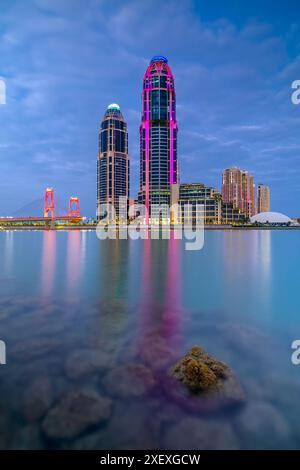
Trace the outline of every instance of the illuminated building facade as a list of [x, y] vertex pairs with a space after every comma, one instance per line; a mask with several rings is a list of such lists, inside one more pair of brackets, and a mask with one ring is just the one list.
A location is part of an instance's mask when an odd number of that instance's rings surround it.
[[265, 212], [269, 212], [270, 210], [270, 192], [269, 187], [262, 184], [259, 184], [257, 188], [257, 202], [256, 206], [257, 210], [257, 213]]
[[222, 180], [222, 198], [224, 203], [232, 203], [236, 208], [240, 209], [241, 213], [242, 213], [248, 217], [250, 217], [255, 214], [255, 201], [254, 196], [255, 188], [253, 176], [252, 176], [246, 171], [241, 170], [238, 168], [229, 168], [224, 170]]
[[[162, 56], [156, 56], [152, 58], [144, 76], [142, 96], [142, 118], [140, 128], [140, 181], [139, 202], [144, 204], [148, 213], [153, 221], [157, 216], [154, 212], [153, 205], [170, 205], [170, 189], [172, 185], [177, 183], [179, 179], [178, 163], [177, 158], [177, 134], [178, 130], [176, 118], [176, 99], [174, 79], [166, 57]], [[146, 221], [148, 221], [147, 214]]]
[[97, 162], [97, 219], [100, 215], [99, 210], [100, 204], [110, 204], [115, 208], [115, 212], [117, 219], [119, 216], [119, 198], [123, 196], [128, 199], [129, 193], [129, 168], [128, 139], [127, 126], [118, 104], [112, 104], [108, 106], [100, 126], [99, 139], [99, 150]]

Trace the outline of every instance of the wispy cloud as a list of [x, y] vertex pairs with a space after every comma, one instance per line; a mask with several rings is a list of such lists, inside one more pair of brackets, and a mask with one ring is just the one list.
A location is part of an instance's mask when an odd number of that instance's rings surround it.
[[[96, 162], [99, 123], [108, 104], [115, 101], [119, 103], [128, 123], [130, 152], [133, 170], [131, 186], [134, 197], [139, 185], [139, 128], [142, 78], [150, 56], [161, 53], [168, 56], [176, 81], [179, 129], [179, 151], [181, 179], [186, 181], [199, 180], [220, 188], [222, 168], [235, 164], [248, 169], [271, 186], [272, 193], [282, 206], [276, 209], [284, 211], [286, 205], [296, 212], [300, 210], [297, 200], [282, 190], [287, 168], [300, 168], [298, 159], [300, 143], [299, 128], [300, 108], [292, 105], [290, 99], [290, 81], [300, 77], [299, 54], [295, 44], [299, 45], [300, 31], [294, 20], [272, 17], [272, 12], [266, 11], [264, 20], [253, 17], [245, 18], [242, 3], [231, 17], [230, 1], [224, 10], [216, 6], [190, 0], [134, 0], [107, 2], [102, 0], [29, 0], [25, 2], [3, 0], [1, 4], [1, 40], [0, 44], [1, 72], [7, 82], [7, 105], [0, 107], [0, 172], [6, 175], [6, 184], [0, 187], [0, 211], [19, 206], [16, 187], [24, 186], [29, 200], [33, 200], [44, 184], [57, 185], [59, 191], [67, 194], [76, 192], [81, 197], [83, 212], [94, 215], [96, 187]], [[297, 176], [289, 172], [291, 185], [297, 185]], [[263, 7], [259, 5], [260, 15]]]

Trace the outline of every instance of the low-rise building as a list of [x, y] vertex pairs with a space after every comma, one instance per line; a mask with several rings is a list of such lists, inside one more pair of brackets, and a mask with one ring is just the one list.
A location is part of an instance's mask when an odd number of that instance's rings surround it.
[[171, 206], [178, 204], [178, 210], [176, 214], [173, 211], [171, 219], [174, 223], [182, 223], [193, 224], [203, 218], [205, 224], [221, 224], [221, 196], [214, 188], [208, 187], [201, 183], [190, 183], [188, 184], [174, 184], [171, 188]]
[[230, 203], [222, 202], [222, 213], [221, 217], [222, 219], [222, 223], [227, 224], [240, 223], [244, 223], [248, 222], [249, 218], [238, 208], [233, 204], [235, 203]]

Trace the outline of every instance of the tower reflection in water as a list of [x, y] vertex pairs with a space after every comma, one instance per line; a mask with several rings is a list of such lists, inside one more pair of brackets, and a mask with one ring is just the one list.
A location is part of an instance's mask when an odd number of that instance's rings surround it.
[[138, 349], [143, 360], [150, 366], [155, 369], [163, 369], [175, 361], [181, 345], [182, 324], [181, 323], [182, 314], [181, 307], [181, 259], [180, 242], [171, 237], [171, 240], [145, 240], [143, 247], [142, 275], [141, 279], [140, 316], [138, 335]]
[[130, 295], [129, 290], [130, 268], [129, 264], [130, 242], [127, 240], [111, 240], [107, 239], [100, 242], [98, 246], [98, 259], [96, 275], [96, 287], [97, 291], [96, 312], [96, 319], [93, 326], [94, 330], [94, 336], [100, 341], [108, 341], [112, 339], [112, 348], [119, 348], [126, 340], [126, 335], [130, 318], [128, 314], [129, 297]]

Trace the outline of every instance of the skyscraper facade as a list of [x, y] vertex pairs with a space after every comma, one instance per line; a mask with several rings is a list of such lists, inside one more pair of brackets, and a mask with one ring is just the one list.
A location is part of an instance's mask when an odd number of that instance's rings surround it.
[[269, 212], [270, 210], [270, 191], [268, 186], [261, 184], [259, 184], [257, 188], [257, 203], [256, 207], [257, 209], [257, 213], [265, 212]]
[[110, 204], [114, 207], [116, 217], [119, 218], [119, 197], [129, 197], [129, 170], [128, 139], [127, 126], [120, 109], [119, 105], [115, 104], [110, 104], [107, 109], [100, 126], [99, 139], [99, 150], [97, 162], [97, 218], [100, 216], [99, 210], [101, 204]]
[[252, 217], [255, 213], [255, 188], [254, 179], [252, 175], [247, 171], [242, 171], [242, 213], [243, 213], [248, 217]]
[[255, 201], [254, 190], [255, 188], [253, 176], [250, 175], [247, 171], [241, 170], [238, 168], [229, 168], [224, 170], [222, 180], [222, 198], [224, 203], [232, 203], [236, 208], [240, 209], [241, 212], [248, 217], [250, 217], [255, 214]]
[[140, 181], [139, 202], [145, 204], [147, 211], [153, 219], [154, 218], [153, 205], [170, 205], [170, 186], [178, 182], [179, 176], [177, 154], [177, 134], [178, 130], [176, 118], [176, 99], [174, 79], [166, 57], [162, 56], [154, 56], [151, 61], [145, 73], [143, 81], [142, 102], [142, 116], [140, 128]]

